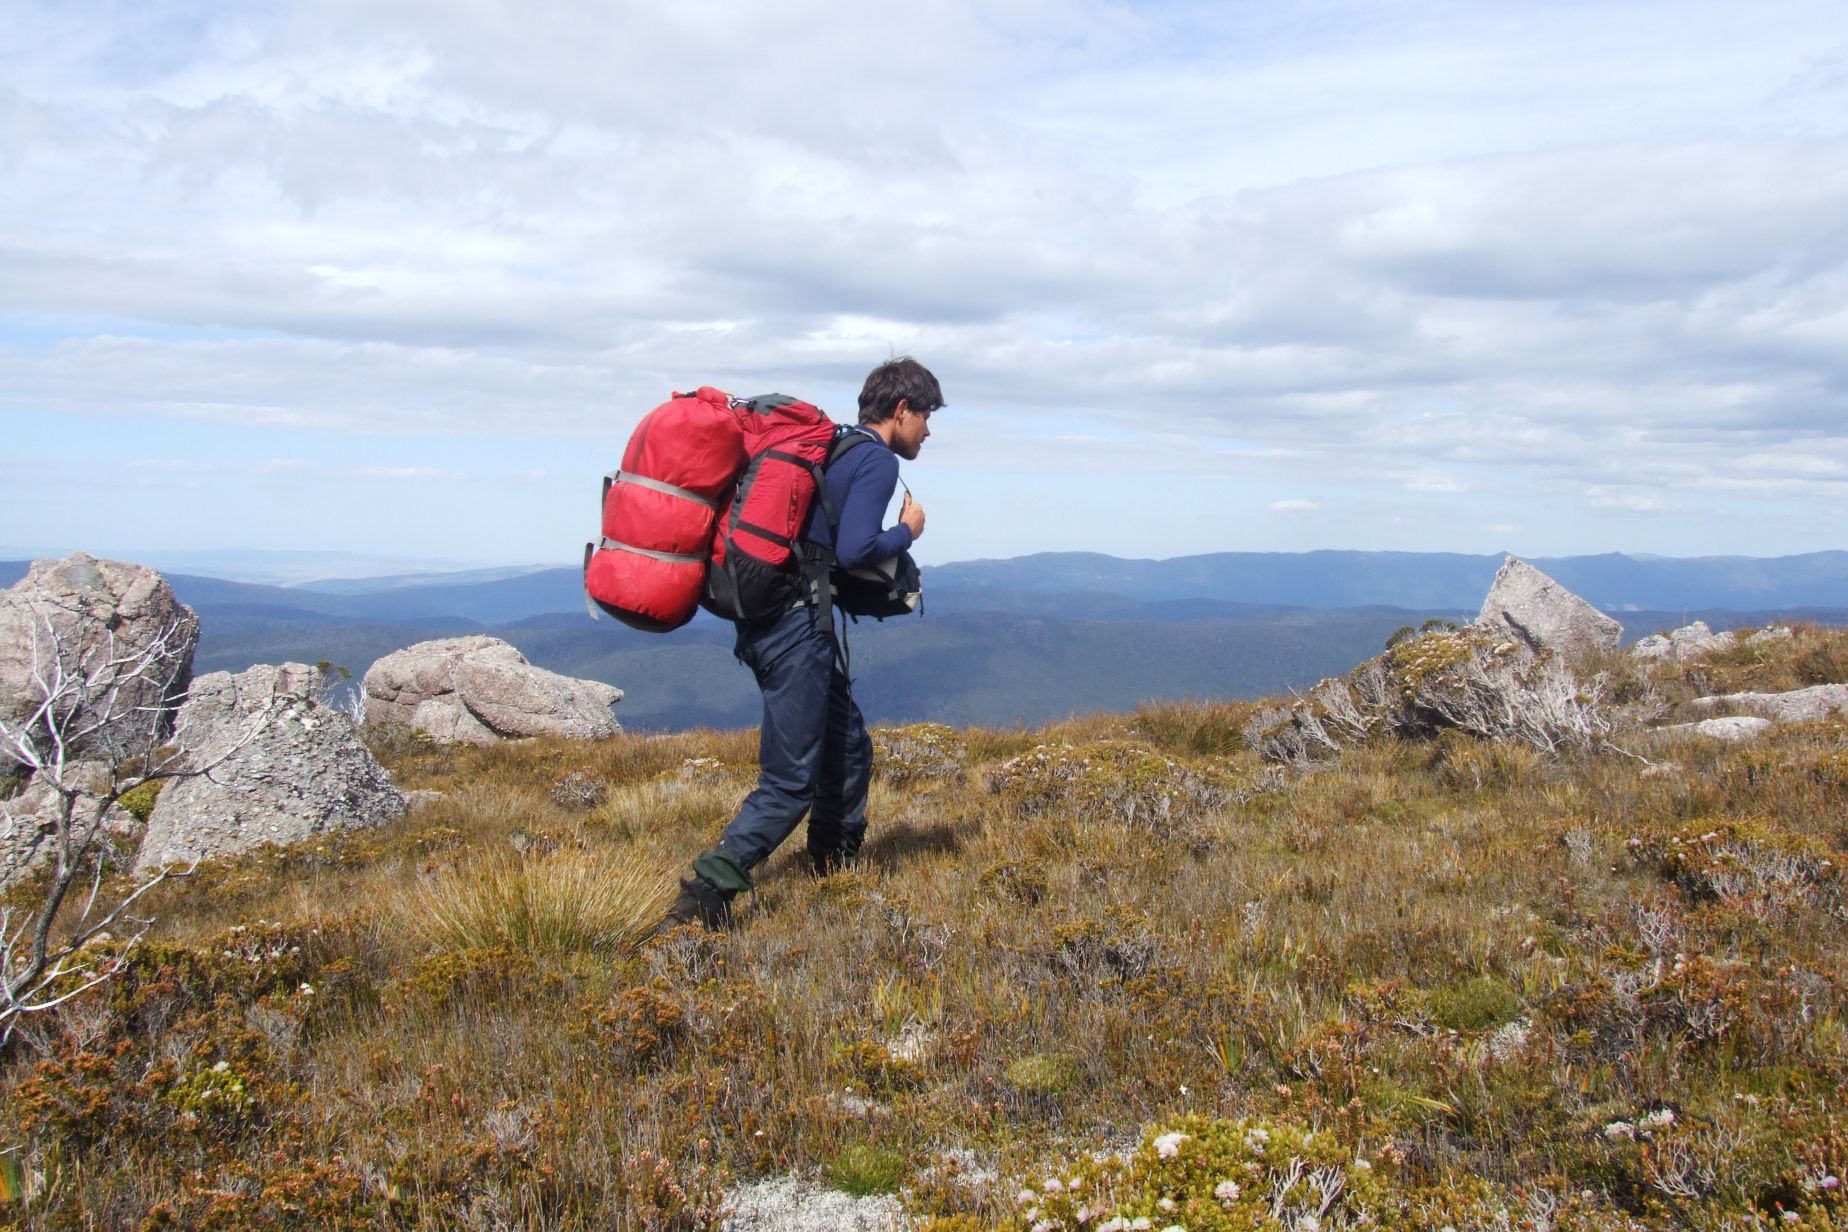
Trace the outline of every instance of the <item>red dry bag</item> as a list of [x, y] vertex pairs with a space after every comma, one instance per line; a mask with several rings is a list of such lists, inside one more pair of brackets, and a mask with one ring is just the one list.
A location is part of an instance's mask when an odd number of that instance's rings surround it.
[[691, 394], [677, 394], [642, 418], [631, 436], [619, 469], [603, 480], [602, 539], [585, 547], [584, 582], [588, 602], [629, 625], [646, 631], [667, 632], [690, 621], [700, 599], [719, 515], [746, 461], [742, 415], [727, 394], [707, 386]]

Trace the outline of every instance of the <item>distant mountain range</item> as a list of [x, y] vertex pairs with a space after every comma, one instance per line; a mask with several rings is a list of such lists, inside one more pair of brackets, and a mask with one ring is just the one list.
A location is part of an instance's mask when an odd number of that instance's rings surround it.
[[[956, 723], [1035, 723], [1077, 712], [1130, 709], [1142, 700], [1258, 696], [1305, 687], [1374, 655], [1394, 629], [1432, 617], [1473, 618], [1502, 556], [1327, 551], [1295, 554], [1227, 553], [1152, 561], [1070, 552], [927, 568], [924, 618], [853, 625], [849, 637], [860, 702], [872, 722], [930, 719]], [[309, 582], [282, 587], [170, 572], [175, 591], [203, 618], [198, 670], [238, 670], [257, 662], [329, 660], [359, 674], [384, 653], [430, 638], [484, 631], [507, 639], [542, 667], [617, 684], [628, 692], [617, 713], [633, 728], [739, 727], [756, 722], [759, 701], [749, 673], [732, 661], [730, 625], [702, 615], [672, 636], [643, 634], [585, 616], [579, 570], [510, 568]], [[1848, 551], [1776, 558], [1660, 558], [1613, 555], [1536, 559], [1530, 562], [1623, 621], [1631, 639], [1697, 617], [1723, 628], [1793, 617], [1841, 624], [1848, 616]], [[0, 562], [0, 585], [24, 574], [26, 562]]]
[[[961, 562], [930, 569], [929, 582], [939, 588], [1000, 588], [1121, 595], [1141, 599], [1213, 600], [1320, 608], [1384, 605], [1407, 608], [1478, 608], [1505, 556], [1432, 553], [1316, 551], [1303, 553], [1222, 553], [1157, 560], [1129, 560], [1092, 553], [1048, 553], [1006, 560]], [[1792, 606], [1848, 607], [1848, 551], [1830, 551], [1775, 558], [1720, 557], [1673, 558], [1616, 554], [1528, 559], [1532, 564], [1596, 606], [1613, 613], [1704, 608], [1758, 609]]]

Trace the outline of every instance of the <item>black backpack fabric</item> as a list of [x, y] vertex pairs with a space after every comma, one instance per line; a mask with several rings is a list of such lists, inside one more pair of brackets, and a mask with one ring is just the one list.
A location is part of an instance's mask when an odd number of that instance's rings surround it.
[[[922, 612], [922, 572], [907, 550], [897, 555], [881, 562], [850, 570], [835, 568], [830, 575], [835, 605], [853, 617], [865, 616], [880, 620]], [[845, 427], [837, 433], [830, 447], [824, 469], [858, 446], [877, 442], [864, 432]], [[824, 506], [831, 537], [838, 540], [838, 514], [829, 502]]]

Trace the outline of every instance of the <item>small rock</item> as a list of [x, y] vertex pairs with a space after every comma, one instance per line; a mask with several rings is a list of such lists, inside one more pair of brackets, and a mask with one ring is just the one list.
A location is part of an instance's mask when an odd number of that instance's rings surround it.
[[1704, 621], [1698, 620], [1664, 635], [1656, 634], [1639, 640], [1631, 649], [1631, 656], [1644, 659], [1673, 659], [1678, 661], [1706, 655], [1733, 646], [1738, 636], [1730, 631], [1715, 634]]
[[1669, 658], [1673, 653], [1673, 645], [1668, 636], [1661, 634], [1652, 634], [1640, 639], [1632, 645], [1629, 653], [1636, 659], [1651, 660]]
[[1781, 722], [1807, 722], [1825, 719], [1836, 713], [1848, 713], [1848, 684], [1825, 684], [1781, 693], [1760, 693], [1750, 692], [1695, 699], [1694, 705], [1708, 709], [1723, 707], [1742, 709]]
[[1695, 723], [1672, 725], [1660, 730], [1678, 732], [1690, 732], [1696, 735], [1732, 742], [1741, 742], [1757, 738], [1774, 726], [1771, 720], [1755, 716], [1730, 716], [1703, 720]]

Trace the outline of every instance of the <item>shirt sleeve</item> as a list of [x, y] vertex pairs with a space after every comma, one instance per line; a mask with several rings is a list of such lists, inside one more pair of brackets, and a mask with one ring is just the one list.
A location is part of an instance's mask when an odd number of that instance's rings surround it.
[[838, 568], [851, 569], [886, 560], [907, 549], [913, 543], [910, 528], [901, 522], [888, 529], [881, 529], [881, 521], [897, 486], [899, 474], [898, 458], [883, 445], [877, 448], [862, 446], [854, 450], [843, 460], [854, 464], [841, 503], [835, 547]]

